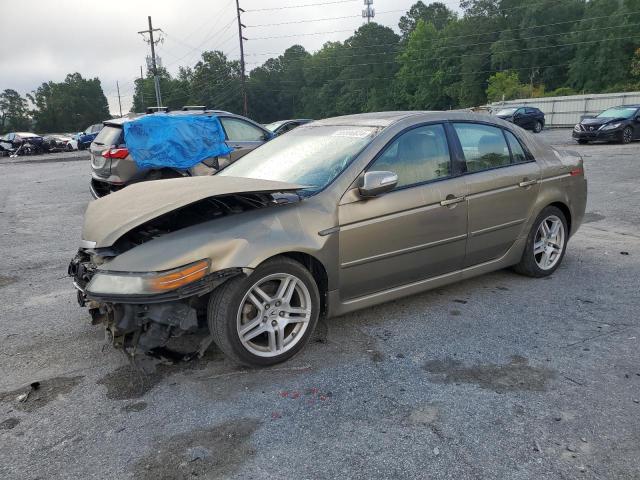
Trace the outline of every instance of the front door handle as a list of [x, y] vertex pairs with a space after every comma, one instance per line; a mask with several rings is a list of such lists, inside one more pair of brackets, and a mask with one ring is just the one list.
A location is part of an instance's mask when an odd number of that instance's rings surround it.
[[538, 180], [523, 180], [523, 181], [519, 183], [519, 187], [525, 188], [536, 184], [538, 183]]
[[448, 195], [446, 199], [440, 202], [441, 206], [448, 206], [456, 204], [464, 201], [465, 200], [465, 196], [459, 197], [455, 197], [452, 195]]

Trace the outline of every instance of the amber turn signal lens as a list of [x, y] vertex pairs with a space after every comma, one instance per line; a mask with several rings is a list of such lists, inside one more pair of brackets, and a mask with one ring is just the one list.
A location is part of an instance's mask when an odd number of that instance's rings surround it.
[[167, 291], [175, 289], [193, 282], [202, 278], [208, 273], [209, 267], [209, 263], [207, 260], [203, 260], [188, 266], [180, 270], [156, 277], [150, 280], [150, 288], [156, 291]]

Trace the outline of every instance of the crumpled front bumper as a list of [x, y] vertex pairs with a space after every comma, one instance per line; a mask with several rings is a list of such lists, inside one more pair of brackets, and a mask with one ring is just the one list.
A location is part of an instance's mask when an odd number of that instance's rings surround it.
[[206, 310], [207, 295], [216, 288], [230, 278], [242, 273], [242, 269], [229, 269], [213, 273], [198, 281], [167, 293], [155, 295], [96, 295], [87, 291], [87, 287], [98, 267], [92, 259], [91, 250], [80, 249], [68, 266], [68, 273], [73, 279], [73, 284], [77, 291], [77, 302], [82, 307], [87, 307], [92, 318], [92, 325], [103, 323], [114, 345], [130, 353], [143, 353], [165, 345], [171, 337], [176, 337], [188, 332], [196, 330], [200, 327], [198, 313]]

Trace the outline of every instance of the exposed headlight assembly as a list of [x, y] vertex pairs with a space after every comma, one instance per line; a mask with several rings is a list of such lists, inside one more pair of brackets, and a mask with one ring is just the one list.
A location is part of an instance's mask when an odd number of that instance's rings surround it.
[[97, 272], [86, 287], [87, 292], [99, 295], [150, 295], [166, 293], [201, 279], [209, 273], [210, 265], [209, 260], [202, 260], [188, 265], [167, 271], [143, 273], [135, 272], [130, 273], [124, 272]]
[[619, 128], [623, 124], [619, 122], [617, 123], [607, 124], [600, 128], [603, 130], [613, 130]]

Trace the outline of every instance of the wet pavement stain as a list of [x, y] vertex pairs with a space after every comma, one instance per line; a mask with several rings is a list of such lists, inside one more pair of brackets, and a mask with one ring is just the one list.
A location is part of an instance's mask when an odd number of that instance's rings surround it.
[[10, 285], [16, 282], [17, 282], [17, 278], [13, 277], [0, 275], [0, 288], [3, 287]]
[[592, 212], [588, 212], [584, 214], [583, 221], [582, 223], [591, 223], [600, 221], [605, 219], [606, 217], [603, 215], [596, 213]]
[[449, 312], [449, 314], [452, 316], [459, 316], [461, 315], [461, 311], [456, 309], [454, 309]]
[[175, 374], [187, 371], [204, 369], [213, 361], [222, 361], [222, 353], [212, 347], [205, 354], [203, 358], [185, 362], [169, 364], [165, 363], [159, 363], [148, 357], [141, 358], [138, 362], [147, 364], [144, 369], [140, 366], [135, 367], [130, 364], [124, 365], [105, 375], [102, 379], [98, 380], [95, 384], [107, 387], [107, 398], [114, 400], [128, 400], [140, 398], [157, 386], [165, 379]]
[[12, 417], [1, 422], [0, 423], [0, 430], [10, 430], [14, 428], [19, 424], [20, 420]]
[[127, 413], [136, 412], [140, 412], [146, 409], [148, 405], [146, 402], [136, 402], [138, 403], [134, 403], [126, 405], [121, 408], [121, 411]]
[[259, 421], [255, 419], [236, 419], [211, 428], [197, 430], [176, 435], [157, 441], [149, 455], [139, 460], [134, 467], [134, 478], [145, 480], [178, 480], [192, 478], [204, 478], [211, 479], [226, 478], [238, 471], [245, 462], [256, 454], [250, 442], [252, 436], [259, 426]]
[[509, 364], [495, 364], [477, 365], [466, 367], [459, 361], [449, 358], [442, 360], [435, 360], [426, 362], [423, 367], [426, 372], [437, 375], [431, 379], [434, 383], [457, 384], [464, 383], [477, 385], [481, 388], [492, 390], [498, 393], [502, 393], [510, 391], [546, 391], [546, 382], [555, 376], [555, 372], [551, 369], [528, 366], [528, 359], [518, 356], [514, 356]]
[[[30, 386], [7, 392], [0, 393], [0, 402], [10, 403], [18, 410], [28, 412], [32, 412], [46, 405], [60, 396], [70, 393], [74, 387], [78, 385], [83, 376], [77, 376], [73, 377], [57, 377], [37, 382], [31, 385], [37, 384], [37, 390]], [[23, 401], [19, 401], [18, 396], [27, 395]]]

